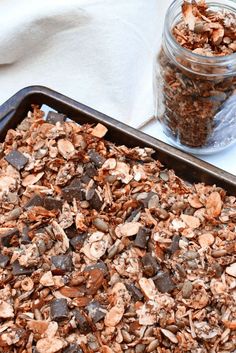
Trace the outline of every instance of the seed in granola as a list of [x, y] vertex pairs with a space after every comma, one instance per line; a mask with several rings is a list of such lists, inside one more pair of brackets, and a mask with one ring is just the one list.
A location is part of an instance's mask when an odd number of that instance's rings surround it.
[[159, 205], [159, 196], [156, 194], [155, 194], [152, 196], [151, 197], [148, 202], [148, 208], [150, 209], [157, 208]]
[[128, 289], [131, 294], [132, 298], [136, 301], [142, 301], [144, 296], [143, 297], [143, 293], [140, 290], [140, 289], [136, 287], [133, 283], [128, 283], [130, 284], [126, 284], [127, 289]]
[[89, 333], [92, 330], [90, 325], [88, 321], [82, 312], [81, 310], [75, 309], [73, 312], [77, 326], [78, 330], [79, 328], [80, 333], [85, 334]]
[[179, 273], [180, 277], [184, 278], [188, 275], [187, 274], [184, 268], [181, 264], [177, 263], [176, 264], [176, 269]]
[[88, 315], [94, 323], [96, 323], [103, 319], [105, 316], [107, 312], [105, 309], [98, 301], [94, 300], [88, 304], [85, 308], [86, 312], [87, 310]]
[[149, 353], [150, 353], [156, 350], [156, 349], [159, 345], [159, 341], [158, 339], [154, 339], [146, 348], [146, 352]]
[[69, 311], [67, 303], [67, 299], [63, 298], [58, 298], [56, 299], [55, 299], [51, 302], [50, 307], [51, 319], [55, 321], [61, 321], [65, 320], [69, 318]]
[[104, 163], [105, 163], [106, 159], [104, 157], [94, 150], [89, 150], [88, 153], [89, 156], [91, 161], [92, 161], [97, 168], [101, 168]]
[[48, 210], [62, 210], [63, 202], [60, 200], [50, 197], [45, 197], [44, 200], [44, 207]]
[[180, 236], [176, 235], [175, 234], [172, 240], [171, 244], [169, 248], [167, 248], [167, 251], [172, 255], [177, 251], [180, 249], [179, 244]]
[[35, 194], [36, 195], [33, 195], [24, 206], [25, 210], [26, 209], [36, 206], [43, 206], [44, 204], [43, 198], [39, 195]]
[[76, 344], [70, 344], [69, 346], [62, 351], [62, 353], [83, 353], [82, 349]]
[[28, 158], [25, 157], [24, 154], [23, 154], [17, 150], [14, 150], [9, 153], [9, 154], [5, 156], [6, 161], [19, 171], [24, 168], [28, 161]]
[[125, 330], [123, 330], [125, 329], [121, 330], [121, 333], [123, 337], [123, 339], [125, 343], [129, 343], [132, 342], [132, 338], [130, 334]]
[[0, 239], [3, 246], [8, 247], [13, 246], [13, 244], [18, 242], [19, 234], [19, 230], [17, 228], [13, 228], [4, 233], [0, 235]]
[[71, 239], [70, 238], [70, 243], [74, 250], [79, 251], [83, 246], [84, 242], [87, 237], [87, 233], [83, 233], [81, 234], [76, 236]]
[[188, 251], [183, 254], [183, 257], [187, 260], [194, 260], [198, 258], [199, 256], [198, 252], [191, 250]]
[[142, 249], [145, 249], [147, 247], [147, 243], [151, 232], [150, 233], [150, 229], [143, 227], [141, 229], [140, 227], [134, 241], [134, 245]]
[[146, 348], [146, 345], [144, 344], [137, 344], [135, 348], [135, 353], [144, 353]]
[[48, 123], [56, 125], [56, 123], [64, 123], [66, 119], [66, 116], [64, 114], [56, 113], [58, 112], [49, 111], [47, 115], [46, 120]]
[[162, 329], [160, 329], [164, 336], [165, 336], [173, 343], [177, 344], [178, 342], [178, 340], [176, 336], [170, 331], [166, 329], [160, 328]]
[[108, 253], [108, 258], [111, 259], [119, 252], [119, 249], [121, 242], [118, 238], [113, 245], [109, 248]]
[[27, 268], [20, 265], [18, 260], [17, 260], [13, 262], [12, 267], [12, 271], [14, 276], [23, 275], [31, 275], [35, 270], [35, 268], [30, 267], [29, 269], [27, 266]]
[[93, 223], [98, 230], [105, 232], [107, 232], [109, 228], [108, 223], [103, 220], [104, 219], [99, 218], [95, 218], [93, 222]]
[[169, 273], [168, 272], [160, 271], [153, 279], [154, 282], [158, 290], [162, 293], [170, 293], [175, 287], [175, 285], [171, 278]]
[[228, 255], [226, 254], [228, 254], [226, 250], [224, 249], [218, 249], [216, 250], [212, 250], [211, 255], [213, 256], [211, 257], [218, 258]]
[[8, 214], [6, 218], [6, 220], [10, 221], [13, 220], [17, 220], [22, 213], [23, 212], [21, 207], [17, 207], [15, 208], [11, 211]]
[[61, 255], [53, 256], [51, 258], [52, 266], [52, 270], [53, 274], [63, 274], [67, 272], [71, 272], [73, 267], [72, 258], [73, 257], [69, 254], [65, 255]]
[[150, 191], [152, 192], [146, 193], [147, 192], [141, 193], [137, 196], [137, 200], [141, 202], [144, 207], [144, 208], [148, 208], [148, 205], [149, 201], [153, 198], [151, 197], [155, 197], [156, 200], [158, 197], [158, 195], [154, 192]]
[[29, 229], [26, 225], [25, 227], [23, 227], [21, 240], [21, 244], [30, 244], [31, 242], [31, 238], [29, 236]]
[[160, 172], [160, 176], [159, 174], [160, 179], [161, 179], [166, 182], [169, 180], [169, 176], [167, 172]]
[[182, 294], [183, 298], [187, 299], [190, 298], [190, 297], [192, 293], [193, 287], [192, 282], [187, 280], [187, 281], [184, 282], [182, 289]]
[[152, 277], [156, 275], [157, 271], [160, 270], [160, 267], [155, 257], [150, 254], [152, 253], [146, 253], [142, 258], [143, 270], [143, 274], [148, 277]]
[[179, 331], [179, 327], [176, 325], [170, 325], [166, 326], [166, 329], [174, 333], [177, 333]]
[[8, 264], [10, 260], [9, 256], [5, 255], [4, 255], [0, 253], [0, 267], [4, 269]]

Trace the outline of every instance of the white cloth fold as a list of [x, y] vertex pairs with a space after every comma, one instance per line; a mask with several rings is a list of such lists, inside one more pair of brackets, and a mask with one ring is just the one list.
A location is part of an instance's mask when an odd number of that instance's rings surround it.
[[160, 42], [165, 10], [170, 2], [170, 0], [33, 0], [0, 0], [0, 21], [1, 25], [0, 36], [0, 104], [17, 91], [25, 86], [38, 84], [50, 87], [119, 120], [136, 127], [140, 126], [153, 115], [152, 77], [152, 68], [154, 55]]

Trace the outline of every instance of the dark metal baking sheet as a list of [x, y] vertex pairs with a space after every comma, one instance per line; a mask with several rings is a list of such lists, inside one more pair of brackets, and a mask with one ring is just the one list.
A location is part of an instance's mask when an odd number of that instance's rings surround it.
[[151, 147], [156, 150], [155, 158], [157, 158], [167, 167], [175, 170], [176, 174], [181, 177], [190, 182], [204, 182], [208, 184], [216, 184], [222, 187], [231, 194], [236, 194], [236, 177], [224, 171], [179, 150], [148, 135], [82, 104], [48, 88], [40, 86], [31, 86], [22, 89], [13, 96], [0, 107], [0, 141], [3, 141], [8, 129], [14, 128], [24, 119], [32, 104], [36, 104], [41, 106], [45, 104], [59, 112], [66, 114], [71, 119], [79, 123], [101, 123], [107, 126], [109, 132], [106, 136], [107, 139], [117, 144], [124, 144], [130, 147], [137, 146], [143, 147], [146, 146]]

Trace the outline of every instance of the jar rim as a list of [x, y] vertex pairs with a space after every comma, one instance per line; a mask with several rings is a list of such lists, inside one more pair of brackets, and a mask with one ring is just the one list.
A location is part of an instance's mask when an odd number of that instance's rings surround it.
[[[204, 62], [204, 65], [217, 65], [221, 64], [225, 65], [226, 63], [231, 61], [236, 60], [236, 52], [234, 53], [222, 56], [208, 56], [196, 53], [194, 53], [190, 50], [180, 45], [174, 36], [172, 32], [173, 27], [173, 23], [170, 23], [170, 15], [173, 10], [181, 9], [181, 5], [183, 2], [183, 0], [174, 0], [170, 5], [165, 16], [164, 35], [167, 36], [168, 42], [173, 45], [180, 51], [188, 56], [188, 57], [196, 60], [207, 60], [207, 62]], [[206, 3], [212, 6], [217, 5], [217, 6], [235, 13], [236, 15], [236, 2], [233, 0], [228, 0], [226, 1], [232, 5], [227, 4], [227, 5], [221, 2], [217, 3], [216, 1], [210, 1]], [[191, 59], [188, 61], [193, 61], [191, 60]], [[180, 10], [179, 13], [180, 15]]]

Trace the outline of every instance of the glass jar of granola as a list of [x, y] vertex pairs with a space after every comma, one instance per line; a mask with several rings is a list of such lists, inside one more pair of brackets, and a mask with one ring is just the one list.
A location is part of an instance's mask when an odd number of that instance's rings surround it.
[[163, 127], [165, 133], [174, 145], [188, 152], [199, 154], [207, 154], [224, 149], [236, 141], [236, 3], [232, 0], [225, 0], [209, 2], [204, 0], [187, 2], [182, 0], [175, 0], [167, 11], [164, 28], [162, 46], [154, 65], [154, 87], [156, 115]]

